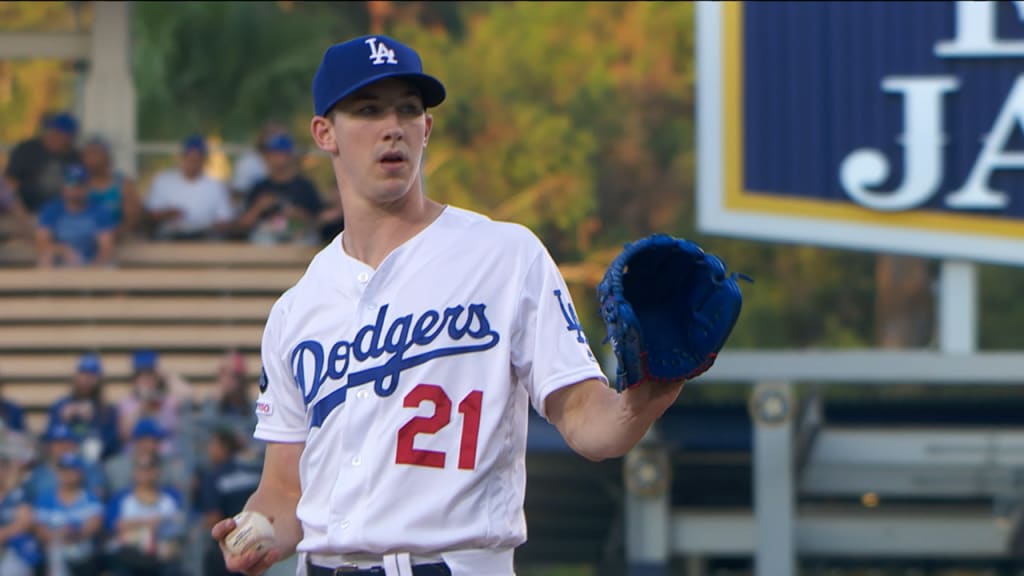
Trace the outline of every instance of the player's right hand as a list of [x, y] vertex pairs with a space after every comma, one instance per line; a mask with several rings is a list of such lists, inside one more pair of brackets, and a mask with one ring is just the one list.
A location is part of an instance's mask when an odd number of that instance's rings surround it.
[[[211, 528], [211, 536], [218, 542], [225, 561], [225, 565], [228, 571], [245, 574], [249, 576], [257, 576], [263, 574], [273, 565], [281, 559], [282, 552], [279, 546], [273, 546], [266, 549], [261, 552], [251, 551], [241, 555], [230, 554], [224, 545], [225, 538], [236, 528], [234, 519], [229, 517], [218, 522]], [[272, 523], [273, 518], [269, 518]]]

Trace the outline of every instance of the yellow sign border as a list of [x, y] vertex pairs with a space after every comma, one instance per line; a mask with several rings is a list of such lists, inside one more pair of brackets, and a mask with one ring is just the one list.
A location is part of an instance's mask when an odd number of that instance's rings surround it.
[[862, 207], [852, 202], [848, 204], [825, 200], [811, 200], [803, 198], [783, 197], [768, 193], [745, 190], [743, 184], [744, 166], [743, 147], [743, 2], [725, 2], [720, 4], [722, 11], [722, 44], [721, 48], [723, 83], [723, 171], [724, 192], [723, 205], [728, 212], [762, 213], [858, 223], [895, 228], [909, 228], [943, 232], [954, 232], [982, 236], [1024, 238], [1024, 227], [1020, 221], [972, 214], [953, 214], [922, 211], [881, 212]]

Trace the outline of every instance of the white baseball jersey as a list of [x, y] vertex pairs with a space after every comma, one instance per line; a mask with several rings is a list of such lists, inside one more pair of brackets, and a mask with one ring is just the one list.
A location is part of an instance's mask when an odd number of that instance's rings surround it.
[[255, 437], [270, 442], [306, 442], [300, 465], [302, 495], [296, 512], [305, 532], [298, 551], [320, 554], [425, 554], [468, 549], [511, 549], [527, 540], [524, 515], [525, 457], [529, 403], [544, 416], [544, 399], [555, 390], [591, 378], [606, 380], [579, 326], [566, 285], [550, 255], [534, 234], [522, 226], [494, 221], [466, 210], [447, 207], [433, 223], [387, 256], [376, 270], [344, 253], [339, 236], [314, 258], [302, 278], [274, 304], [262, 340], [263, 371]]

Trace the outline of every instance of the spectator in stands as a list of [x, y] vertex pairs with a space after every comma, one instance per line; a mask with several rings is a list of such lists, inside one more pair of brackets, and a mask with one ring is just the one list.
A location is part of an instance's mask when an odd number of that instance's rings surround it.
[[72, 380], [70, 394], [60, 398], [50, 407], [48, 428], [52, 428], [55, 424], [63, 424], [73, 429], [85, 444], [83, 450], [88, 460], [93, 461], [110, 457], [120, 451], [120, 441], [116, 408], [105, 401], [102, 392], [102, 365], [98, 355], [87, 353], [80, 358], [76, 372]]
[[7, 430], [13, 430], [19, 432], [25, 432], [24, 415], [24, 411], [22, 407], [9, 400], [4, 396], [3, 389], [4, 379], [0, 375], [0, 429]]
[[89, 201], [86, 187], [87, 175], [83, 166], [71, 165], [65, 171], [65, 182], [60, 198], [49, 201], [41, 209], [35, 236], [39, 267], [68, 266], [106, 266], [112, 263], [114, 254], [115, 226], [109, 215], [100, 206]]
[[184, 239], [203, 239], [220, 237], [229, 230], [233, 216], [227, 187], [221, 182], [206, 175], [204, 169], [208, 154], [205, 140], [199, 136], [192, 136], [184, 140], [178, 169], [165, 170], [155, 177], [145, 202], [147, 217], [156, 228], [156, 238], [167, 240]]
[[[69, 427], [61, 423], [57, 423], [46, 430], [41, 438], [46, 445], [41, 459], [31, 470], [25, 483], [29, 496], [33, 499], [56, 489], [59, 479], [59, 470], [58, 463], [63, 456], [70, 454], [81, 456], [81, 438]], [[96, 464], [83, 460], [84, 464], [83, 471], [85, 486], [89, 492], [98, 497], [104, 495], [105, 485], [102, 469]]]
[[5, 454], [0, 456], [0, 576], [32, 576], [41, 559], [39, 547], [33, 534], [33, 518], [31, 502], [21, 482], [17, 461]]
[[254, 399], [250, 397], [248, 377], [243, 357], [236, 351], [229, 351], [220, 365], [215, 389], [211, 395], [203, 399], [197, 410], [199, 445], [206, 446], [209, 436], [215, 428], [222, 427], [232, 430], [248, 445], [257, 422]]
[[[259, 464], [241, 460], [238, 456], [242, 448], [242, 442], [233, 430], [226, 428], [217, 428], [207, 446], [207, 464], [200, 472], [199, 493], [196, 501], [198, 510], [202, 515], [207, 532], [219, 520], [239, 513], [259, 483], [261, 468]], [[211, 546], [204, 553], [204, 576], [218, 576], [231, 574], [226, 569], [222, 553], [217, 546]]]
[[89, 200], [106, 211], [116, 228], [117, 238], [122, 239], [138, 233], [138, 225], [142, 209], [133, 179], [114, 169], [110, 145], [106, 139], [100, 136], [93, 136], [84, 143], [81, 154], [82, 163], [88, 173], [87, 186]]
[[[109, 459], [104, 464], [104, 476], [108, 494], [115, 494], [125, 491], [132, 486], [134, 465], [137, 460], [160, 455], [162, 442], [166, 439], [166, 435], [156, 420], [149, 418], [144, 418], [137, 420], [128, 449]], [[188, 489], [191, 480], [190, 473], [182, 459], [175, 452], [168, 452], [161, 460], [161, 484], [175, 489], [181, 493]]]
[[37, 536], [44, 547], [47, 570], [75, 576], [97, 576], [99, 572], [99, 551], [97, 546], [103, 526], [103, 507], [101, 501], [84, 487], [83, 478], [84, 460], [76, 453], [63, 454], [58, 461], [58, 482], [55, 489], [39, 494], [34, 500], [33, 509]]
[[344, 229], [344, 212], [338, 195], [335, 193], [330, 196], [330, 202], [321, 214], [320, 219], [319, 239], [321, 244], [326, 244], [330, 242], [340, 234]]
[[10, 180], [4, 177], [0, 177], [0, 214], [7, 215], [10, 219], [10, 226], [5, 226], [0, 240], [19, 239], [30, 241], [34, 235], [34, 224], [31, 216], [17, 197]]
[[238, 158], [232, 170], [231, 191], [233, 196], [243, 203], [256, 183], [267, 177], [268, 173], [266, 162], [266, 152], [265, 143], [273, 134], [287, 134], [287, 127], [277, 122], [267, 122], [260, 129], [257, 135], [254, 148], [246, 151]]
[[254, 185], [246, 201], [245, 211], [235, 222], [235, 232], [247, 235], [252, 242], [266, 244], [300, 243], [311, 245], [319, 242], [319, 218], [323, 208], [323, 202], [313, 183], [299, 172], [293, 140], [286, 134], [275, 134], [266, 141], [264, 147], [268, 176]]
[[150, 418], [158, 422], [166, 436], [164, 448], [169, 450], [180, 427], [180, 412], [189, 402], [189, 384], [175, 374], [159, 369], [159, 354], [152, 350], [138, 350], [133, 353], [132, 392], [121, 400], [118, 405], [119, 429], [120, 438], [124, 441], [129, 440], [139, 419]]
[[113, 559], [114, 576], [174, 576], [180, 572], [180, 554], [185, 532], [185, 514], [178, 493], [173, 489], [161, 483], [161, 460], [155, 453], [134, 460], [133, 484], [130, 489], [117, 495], [108, 505], [107, 518], [107, 527], [112, 537]]
[[18, 143], [12, 150], [5, 171], [5, 177], [10, 187], [14, 190], [22, 212], [27, 215], [35, 215], [45, 203], [60, 196], [62, 186], [64, 182], [64, 172], [67, 166], [79, 163], [79, 156], [74, 146], [74, 141], [78, 131], [78, 122], [70, 113], [57, 113], [43, 118], [41, 135]]
[[28, 430], [22, 431], [8, 429], [4, 431], [0, 443], [0, 455], [13, 463], [15, 477], [19, 486], [27, 485], [27, 480], [32, 469], [39, 457], [40, 450], [38, 438]]

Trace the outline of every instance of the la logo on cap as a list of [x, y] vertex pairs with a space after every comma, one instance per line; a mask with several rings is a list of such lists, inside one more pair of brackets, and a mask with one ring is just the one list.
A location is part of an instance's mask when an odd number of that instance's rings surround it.
[[365, 42], [370, 48], [370, 54], [369, 58], [374, 65], [378, 65], [386, 63], [391, 64], [399, 63], [395, 57], [395, 52], [387, 47], [383, 42], [378, 43], [377, 38], [368, 38]]

